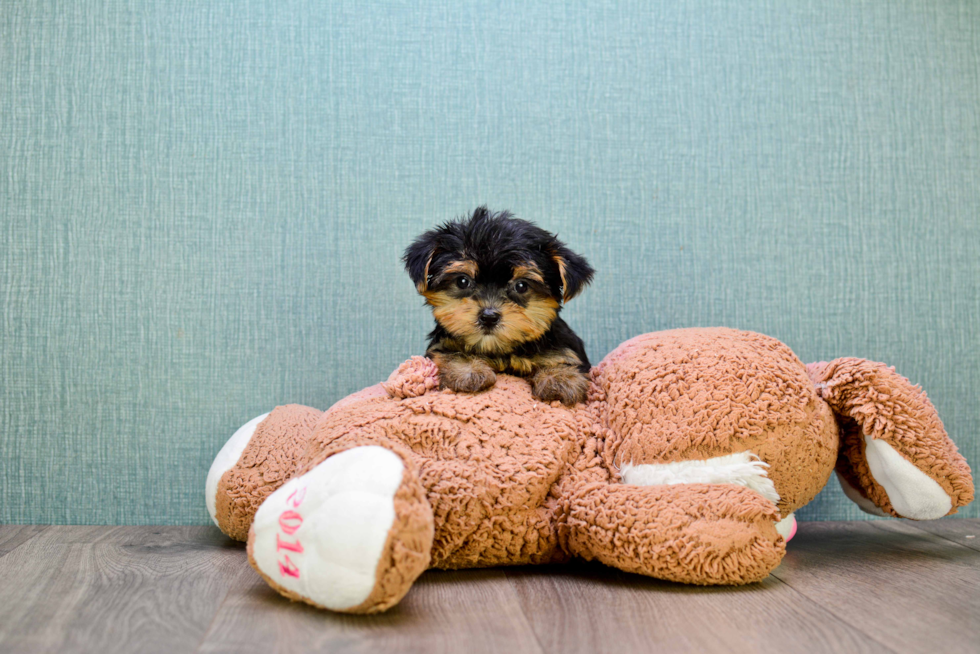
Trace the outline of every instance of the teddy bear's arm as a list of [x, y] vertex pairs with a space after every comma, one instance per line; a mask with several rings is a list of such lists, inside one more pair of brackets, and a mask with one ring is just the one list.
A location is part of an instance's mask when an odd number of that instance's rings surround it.
[[380, 385], [391, 397], [398, 399], [421, 396], [430, 391], [440, 388], [439, 370], [435, 362], [431, 359], [419, 356], [414, 356], [401, 364], [398, 369], [392, 372], [388, 379]]
[[594, 559], [623, 570], [667, 580], [704, 585], [752, 583], [764, 579], [783, 557], [786, 545], [774, 526], [780, 517], [775, 505], [757, 492], [733, 484], [683, 484], [652, 486], [596, 483], [584, 486], [571, 495], [565, 527], [566, 548], [573, 554], [589, 560]]

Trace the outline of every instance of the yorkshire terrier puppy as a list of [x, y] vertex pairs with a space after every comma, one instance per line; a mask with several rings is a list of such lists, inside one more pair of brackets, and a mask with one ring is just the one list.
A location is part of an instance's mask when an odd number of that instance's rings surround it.
[[582, 341], [559, 316], [563, 304], [575, 296], [591, 281], [594, 271], [586, 260], [568, 249], [555, 236], [529, 222], [511, 217], [509, 212], [491, 213], [485, 206], [476, 209], [470, 218], [453, 220], [423, 234], [406, 249], [403, 259], [410, 277], [432, 310], [436, 323], [425, 355], [438, 365], [442, 387], [459, 392], [475, 393], [493, 386], [498, 372], [529, 377], [534, 397], [547, 401], [558, 400], [569, 406], [586, 399], [590, 366]]

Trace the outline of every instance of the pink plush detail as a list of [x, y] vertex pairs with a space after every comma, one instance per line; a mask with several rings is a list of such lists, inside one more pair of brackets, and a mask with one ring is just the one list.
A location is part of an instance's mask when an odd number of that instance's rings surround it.
[[789, 543], [788, 542], [794, 538], [797, 532], [798, 526], [797, 520], [794, 515], [791, 519], [791, 529], [789, 534], [785, 538], [785, 542]]
[[291, 503], [294, 508], [298, 508], [303, 501], [308, 487], [303, 487], [303, 488], [295, 490], [291, 493], [287, 499], [287, 501]]
[[380, 384], [392, 398], [402, 399], [420, 396], [431, 390], [437, 389], [439, 385], [438, 368], [432, 360], [421, 356], [413, 356], [399, 366], [399, 368], [390, 375], [387, 381]]

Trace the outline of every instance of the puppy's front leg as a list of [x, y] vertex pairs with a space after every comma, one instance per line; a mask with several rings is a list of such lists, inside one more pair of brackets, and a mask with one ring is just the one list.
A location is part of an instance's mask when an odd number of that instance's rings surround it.
[[583, 402], [587, 399], [588, 381], [584, 373], [576, 366], [566, 364], [541, 367], [534, 372], [531, 379], [532, 387], [532, 394], [539, 399], [546, 401], [558, 400], [567, 406], [571, 406], [579, 402]]
[[486, 361], [481, 358], [461, 353], [451, 353], [429, 352], [428, 357], [434, 361], [439, 369], [440, 381], [442, 388], [448, 388], [457, 392], [474, 393], [484, 390], [493, 386], [496, 380], [496, 374]]

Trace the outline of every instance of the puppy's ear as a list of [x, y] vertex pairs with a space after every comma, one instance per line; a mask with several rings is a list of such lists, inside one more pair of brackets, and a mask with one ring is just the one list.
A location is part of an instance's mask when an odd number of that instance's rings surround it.
[[430, 266], [436, 251], [436, 234], [430, 231], [422, 235], [407, 248], [403, 256], [403, 260], [408, 273], [420, 294], [427, 291], [430, 277]]
[[556, 240], [552, 244], [549, 250], [561, 281], [561, 293], [563, 302], [567, 302], [577, 295], [593, 279], [594, 271], [585, 258], [571, 251], [560, 242]]

